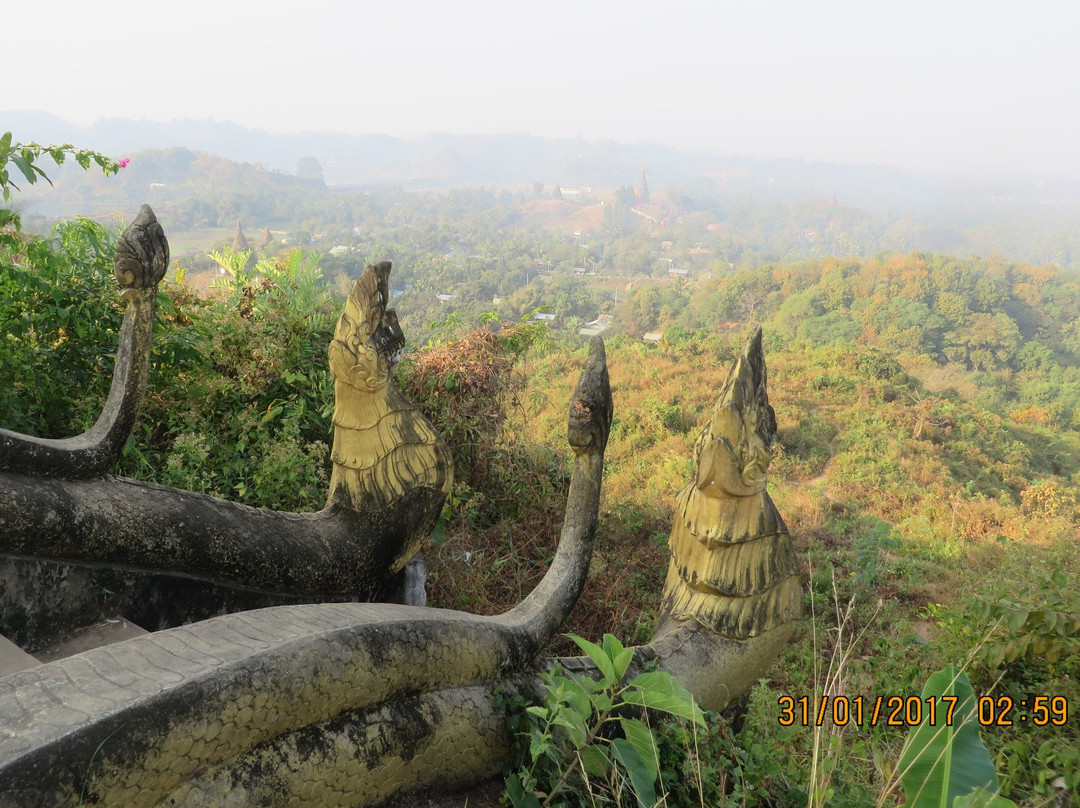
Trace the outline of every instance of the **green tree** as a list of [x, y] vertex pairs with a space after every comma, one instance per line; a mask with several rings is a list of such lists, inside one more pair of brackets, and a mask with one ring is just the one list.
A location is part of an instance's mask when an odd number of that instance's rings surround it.
[[19, 185], [12, 179], [10, 166], [14, 165], [28, 184], [35, 185], [41, 178], [51, 185], [51, 181], [39, 164], [42, 158], [48, 157], [58, 166], [63, 164], [69, 156], [83, 169], [87, 169], [93, 164], [99, 166], [106, 176], [114, 174], [127, 164], [128, 160], [115, 161], [95, 151], [76, 148], [70, 144], [42, 146], [32, 141], [24, 144], [14, 141], [10, 131], [0, 135], [0, 192], [3, 198], [3, 206], [0, 210], [0, 228], [11, 225], [17, 232], [21, 226], [20, 217], [10, 209], [11, 189], [19, 190]]

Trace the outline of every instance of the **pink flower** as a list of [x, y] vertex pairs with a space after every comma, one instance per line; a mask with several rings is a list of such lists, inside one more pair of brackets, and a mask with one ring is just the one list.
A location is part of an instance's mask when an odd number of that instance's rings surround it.
[[121, 158], [118, 162], [118, 164], [121, 169], [126, 167], [130, 163], [130, 159], [125, 157], [126, 158]]

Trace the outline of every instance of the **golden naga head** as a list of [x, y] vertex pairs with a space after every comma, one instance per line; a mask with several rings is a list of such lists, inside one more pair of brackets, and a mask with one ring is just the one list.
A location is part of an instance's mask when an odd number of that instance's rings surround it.
[[366, 391], [373, 391], [385, 386], [404, 345], [404, 336], [399, 324], [395, 310], [386, 308], [389, 298], [388, 278], [391, 268], [391, 262], [383, 262], [368, 267], [356, 282], [346, 302], [329, 349], [330, 370], [335, 380]]
[[721, 497], [730, 496], [739, 497], [757, 494], [765, 489], [772, 445], [776, 431], [775, 413], [768, 401], [766, 372], [762, 343], [761, 329], [757, 326], [745, 345], [743, 353], [732, 369], [723, 387], [708, 427], [699, 435], [695, 445], [696, 485], [706, 496]]

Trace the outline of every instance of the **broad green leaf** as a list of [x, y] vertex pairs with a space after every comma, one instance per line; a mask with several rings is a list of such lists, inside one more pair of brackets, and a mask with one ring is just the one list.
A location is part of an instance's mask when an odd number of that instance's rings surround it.
[[[921, 724], [910, 730], [900, 757], [899, 770], [909, 808], [949, 808], [956, 797], [967, 794], [977, 787], [985, 788], [994, 794], [999, 790], [997, 776], [988, 752], [980, 739], [975, 718], [975, 694], [966, 676], [951, 665], [930, 676], [922, 692], [923, 699], [954, 696], [958, 699], [949, 724], [944, 723], [944, 710], [927, 711]], [[936, 727], [929, 724], [932, 713], [939, 719]]]
[[1005, 798], [981, 788], [977, 788], [967, 795], [956, 797], [952, 804], [952, 808], [1017, 808], [1017, 804], [1012, 800]]
[[580, 750], [579, 754], [584, 768], [586, 772], [589, 776], [601, 778], [605, 777], [611, 764], [609, 759], [602, 748], [596, 745], [590, 745]]
[[655, 737], [648, 725], [638, 719], [622, 718], [620, 724], [626, 738], [636, 750], [646, 770], [654, 780], [659, 774], [658, 752]]
[[603, 649], [608, 656], [613, 659], [623, 652], [624, 647], [620, 640], [611, 634], [605, 634], [602, 639], [602, 645]]
[[535, 761], [551, 753], [554, 748], [552, 744], [548, 739], [548, 736], [542, 736], [532, 735], [530, 738], [530, 754]]
[[561, 709], [553, 717], [552, 724], [564, 728], [569, 734], [571, 743], [574, 748], [578, 748], [584, 745], [588, 736], [588, 730], [585, 722], [586, 716], [582, 716], [572, 709]]
[[15, 164], [26, 179], [31, 185], [36, 183], [37, 179], [37, 173], [34, 169], [33, 165], [25, 159], [22, 155], [16, 154], [12, 154], [10, 158], [11, 162]]
[[624, 699], [628, 703], [672, 714], [694, 722], [701, 726], [705, 725], [703, 712], [695, 703], [692, 696], [681, 682], [666, 672], [658, 671], [641, 673], [633, 679], [624, 695]]
[[621, 682], [628, 668], [634, 657], [634, 648], [626, 648], [613, 658], [614, 673], [616, 677], [616, 682]]
[[6, 152], [10, 148], [12, 140], [12, 133], [9, 131], [3, 134], [0, 138], [0, 153]]
[[1019, 610], [1010, 612], [1006, 618], [1006, 625], [1014, 632], [1018, 631], [1026, 622], [1029, 616], [1028, 612]]
[[594, 707], [598, 712], [605, 713], [610, 712], [613, 708], [613, 702], [607, 691], [602, 690], [595, 693], [591, 696], [591, 700]]
[[582, 717], [586, 719], [592, 714], [592, 703], [589, 695], [579, 681], [575, 678], [566, 678], [561, 684], [560, 698]]
[[636, 749], [627, 739], [618, 738], [611, 741], [611, 748], [614, 756], [626, 773], [635, 793], [639, 808], [653, 808], [656, 802], [655, 789], [655, 777], [650, 777], [650, 769], [645, 765]]
[[506, 777], [504, 781], [507, 793], [510, 798], [512, 804], [515, 806], [519, 805], [524, 794], [519, 775], [515, 774], [511, 774]]
[[596, 665], [609, 684], [614, 684], [618, 681], [614, 674], [614, 668], [612, 660], [600, 646], [574, 634], [566, 634]]
[[518, 775], [512, 774], [506, 778], [505, 782], [507, 794], [514, 808], [539, 808], [540, 804], [538, 797], [533, 792], [525, 793]]

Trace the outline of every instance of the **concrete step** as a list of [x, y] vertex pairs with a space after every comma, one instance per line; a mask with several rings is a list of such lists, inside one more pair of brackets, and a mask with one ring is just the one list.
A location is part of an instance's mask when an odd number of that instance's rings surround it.
[[2, 635], [0, 635], [0, 677], [22, 670], [40, 665], [39, 661]]
[[122, 617], [118, 616], [79, 630], [55, 645], [37, 652], [35, 657], [43, 663], [65, 658], [95, 648], [146, 634], [146, 630]]

